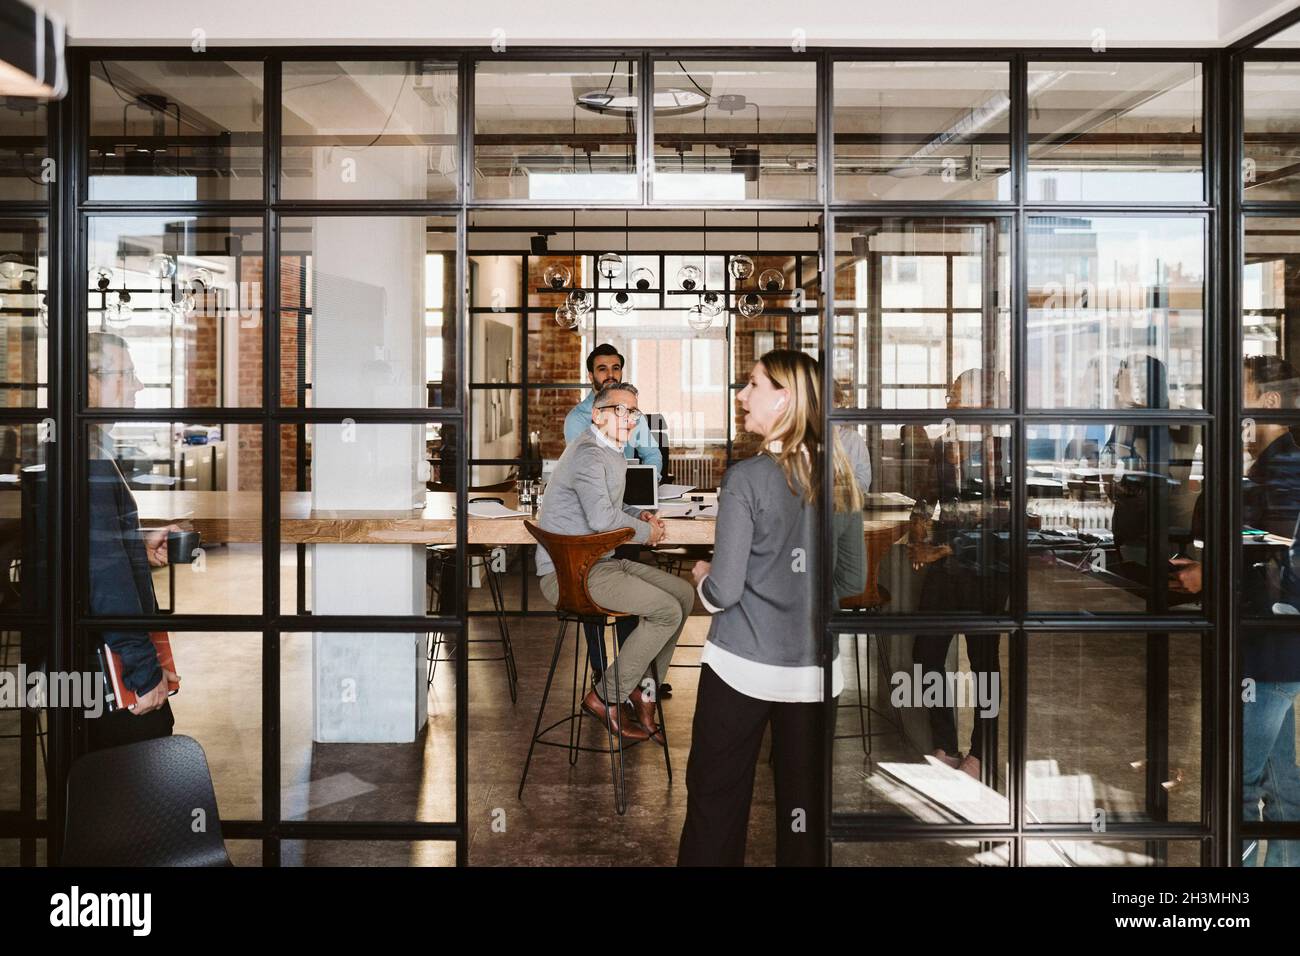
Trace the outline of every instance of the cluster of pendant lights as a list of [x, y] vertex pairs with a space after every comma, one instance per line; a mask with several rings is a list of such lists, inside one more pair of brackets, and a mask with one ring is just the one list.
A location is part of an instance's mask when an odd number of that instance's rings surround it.
[[[34, 295], [40, 295], [37, 311], [42, 327], [48, 327], [48, 309], [46, 295], [37, 289], [38, 271], [34, 266], [23, 263], [17, 255], [10, 254], [0, 259], [0, 288], [5, 294], [0, 297], [0, 307], [6, 308], [12, 306], [24, 309], [29, 308], [28, 297]], [[11, 292], [18, 292], [16, 296], [10, 295]]]
[[[688, 263], [680, 267], [676, 276], [678, 285], [683, 292], [698, 292], [698, 301], [687, 309], [687, 323], [695, 331], [705, 331], [726, 308], [726, 296], [721, 292], [702, 289], [704, 274], [700, 266]], [[594, 295], [582, 289], [573, 289], [555, 311], [555, 323], [566, 329], [577, 329], [594, 305]], [[638, 267], [629, 274], [627, 288], [613, 292], [610, 308], [616, 315], [625, 316], [633, 311], [632, 291], [644, 292], [651, 290], [655, 282], [654, 273], [648, 268]], [[572, 286], [573, 272], [562, 263], [553, 263], [544, 270], [543, 281], [550, 288], [558, 291]], [[750, 291], [739, 295], [736, 310], [747, 318], [754, 318], [764, 312], [765, 302], [762, 293]], [[734, 280], [741, 282], [751, 278], [756, 268], [753, 259], [743, 253], [728, 257], [728, 271]], [[597, 269], [601, 277], [611, 282], [623, 274], [624, 262], [620, 255], [610, 252], [601, 255], [597, 261]], [[783, 273], [777, 269], [767, 269], [759, 273], [756, 284], [760, 292], [777, 293], [783, 290], [785, 281]]]
[[[133, 317], [134, 311], [130, 292], [124, 287], [116, 291], [112, 290], [113, 272], [105, 266], [92, 267], [91, 274], [95, 287], [103, 296], [103, 321], [110, 327], [123, 328], [129, 324]], [[209, 268], [197, 267], [173, 285], [180, 295], [168, 299], [164, 306], [174, 317], [181, 318], [196, 311], [199, 298], [213, 287], [213, 276]], [[176, 279], [178, 272], [177, 259], [165, 254], [152, 256], [148, 269], [150, 275], [161, 282]]]

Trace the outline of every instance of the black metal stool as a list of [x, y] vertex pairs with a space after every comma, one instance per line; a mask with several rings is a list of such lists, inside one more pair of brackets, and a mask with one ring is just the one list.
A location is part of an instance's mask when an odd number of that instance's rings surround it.
[[[872, 752], [871, 738], [901, 731], [901, 727], [894, 726], [889, 713], [875, 709], [871, 703], [871, 668], [870, 647], [872, 634], [864, 634], [868, 645], [867, 666], [867, 682], [863, 684], [859, 635], [853, 633], [855, 671], [857, 683], [857, 701], [846, 705], [857, 708], [861, 730], [856, 734], [835, 734], [834, 739], [850, 739], [856, 737], [861, 739], [864, 754], [870, 756]], [[840, 609], [871, 612], [877, 611], [892, 599], [887, 589], [877, 584], [876, 576], [869, 567], [867, 587], [862, 593], [841, 599]], [[876, 642], [878, 659], [877, 666], [883, 671], [889, 670], [883, 644], [877, 635]], [[889, 729], [875, 730], [872, 726], [873, 713], [885, 720]], [[874, 569], [878, 574], [878, 563]]]
[[[617, 620], [627, 615], [605, 609], [594, 602], [587, 588], [587, 575], [599, 558], [633, 536], [632, 528], [624, 528], [595, 535], [567, 536], [546, 533], [530, 521], [524, 521], [528, 531], [546, 550], [555, 564], [559, 594], [556, 609], [559, 626], [542, 699], [521, 778], [518, 795], [521, 800], [535, 747], [539, 744], [563, 748], [569, 752], [569, 764], [575, 767], [579, 752], [609, 753], [616, 811], [620, 816], [627, 811], [623, 736], [613, 731], [607, 709], [606, 728], [609, 739], [604, 747], [584, 746], [581, 741], [581, 729], [584, 716], [581, 702], [587, 691], [588, 657], [584, 650], [583, 625], [592, 624], [600, 629], [602, 642]], [[543, 728], [542, 723], [565, 636], [570, 624], [575, 625], [574, 669], [569, 711], [567, 715]], [[671, 785], [672, 773], [668, 737], [661, 699], [656, 692], [655, 702], [663, 745], [668, 781]], [[547, 734], [566, 723], [569, 731], [568, 742], [546, 739]], [[619, 661], [615, 645], [612, 663], [615, 685], [619, 680]], [[657, 669], [652, 663], [652, 676], [657, 688], [659, 681]], [[607, 705], [617, 710], [622, 703], [615, 702]], [[645, 741], [632, 741], [625, 746], [630, 747]]]
[[[470, 656], [470, 662], [504, 661], [511, 702], [517, 702], [517, 668], [505, 613], [504, 601], [498, 574], [493, 565], [495, 548], [485, 545], [466, 545], [466, 565], [467, 573], [477, 567], [484, 571], [492, 600], [499, 633], [498, 637], [473, 638], [466, 634], [453, 641], [442, 632], [433, 632], [435, 636], [429, 647], [426, 686], [432, 685], [438, 663], [449, 661], [458, 642], [469, 644], [484, 643], [501, 644], [502, 653], [496, 656]], [[442, 597], [444, 590], [444, 575], [455, 558], [455, 546], [439, 546], [428, 548], [428, 563], [426, 579], [430, 588], [429, 613], [442, 609]], [[445, 645], [448, 649], [445, 655], [440, 652]]]

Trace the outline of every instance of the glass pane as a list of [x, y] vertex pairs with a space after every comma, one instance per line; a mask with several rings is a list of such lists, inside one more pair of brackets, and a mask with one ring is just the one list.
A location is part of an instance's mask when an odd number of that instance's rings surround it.
[[287, 867], [454, 867], [456, 862], [455, 843], [451, 841], [370, 841], [286, 840], [281, 843], [281, 865]]
[[1008, 221], [1004, 219], [884, 219], [841, 221], [836, 228], [835, 379], [842, 392], [840, 406], [864, 408], [972, 408], [1007, 407], [1010, 403], [1010, 283]]
[[519, 313], [502, 313], [475, 314], [471, 320], [472, 333], [471, 346], [471, 383], [475, 385], [483, 384], [498, 385], [521, 383], [523, 379], [521, 329], [524, 317]]
[[1029, 407], [1042, 408], [1203, 408], [1204, 371], [1205, 220], [1198, 218], [1069, 217], [1031, 217], [1028, 224], [1027, 251], [1029, 326], [1027, 366]]
[[[58, 688], [47, 688], [44, 700], [30, 696], [34, 687], [32, 677], [50, 668], [53, 649], [47, 628], [0, 629], [0, 755], [0, 814], [28, 821], [47, 818], [47, 778], [52, 747], [49, 735], [51, 705], [92, 713], [103, 706], [96, 684], [75, 680]], [[13, 576], [19, 569], [11, 553], [5, 582], [7, 593], [14, 589]], [[14, 858], [0, 865], [18, 865], [18, 845], [13, 845]]]
[[[1300, 614], [1300, 548], [1296, 545], [1297, 522], [1300, 517], [1300, 449], [1291, 426], [1261, 417], [1243, 421], [1242, 440], [1245, 458], [1241, 496], [1242, 528], [1240, 538], [1243, 575], [1239, 585], [1239, 611], [1248, 617]], [[1280, 360], [1266, 355], [1246, 359], [1246, 388], [1256, 390], [1255, 374], [1287, 376], [1281, 387], [1288, 387], [1295, 373]], [[1256, 391], [1262, 402], [1271, 400], [1268, 391]], [[1192, 585], [1200, 585], [1198, 565]], [[1293, 399], [1287, 408], [1295, 408]]]
[[[456, 728], [454, 667], [443, 666], [429, 679], [428, 655], [437, 637], [449, 640], [454, 636], [423, 633], [314, 633], [282, 634], [280, 659], [281, 783], [280, 799], [282, 819], [321, 821], [449, 822], [455, 819]], [[310, 841], [290, 858], [298, 865], [312, 861], [314, 841]], [[327, 854], [328, 863], [342, 863], [339, 852]]]
[[1001, 62], [932, 63], [901, 61], [834, 64], [835, 194], [839, 200], [1009, 200], [1011, 195], [1009, 152], [1009, 65]]
[[1272, 837], [1254, 838], [1243, 841], [1241, 861], [1243, 866], [1300, 866], [1300, 841], [1288, 840]]
[[1027, 200], [1075, 202], [1112, 201], [1147, 202], [1195, 202], [1203, 199], [1202, 120], [1202, 70], [1200, 64], [1095, 60], [1084, 62], [1031, 62], [1028, 66], [1029, 132], [1029, 171]]
[[[840, 634], [840, 658], [845, 677], [844, 692], [838, 697], [833, 773], [833, 812], [891, 815], [918, 822], [1004, 825], [1011, 820], [1007, 783], [1010, 732], [1011, 648], [1005, 634], [935, 633], [908, 635], [863, 634]], [[889, 596], [872, 577], [872, 561], [879, 555], [881, 519], [867, 512], [868, 589], [875, 604]]]
[[[21, 841], [17, 839], [0, 839], [0, 867], [17, 867], [21, 865]], [[42, 839], [33, 840], [35, 853], [34, 866], [45, 867], [47, 863], [46, 841]]]
[[522, 256], [484, 254], [468, 256], [470, 281], [467, 291], [468, 303], [472, 314], [498, 313], [519, 308], [523, 305], [521, 293], [524, 282], [521, 268]]
[[263, 845], [261, 840], [250, 839], [224, 840], [227, 853], [234, 867], [258, 867], [263, 865]]
[[[260, 425], [129, 421], [90, 426], [86, 438], [89, 500], [90, 614], [119, 616], [186, 614], [260, 614], [262, 610], [262, 430]], [[105, 353], [112, 356], [121, 350], [106, 344]]]
[[1242, 349], [1247, 362], [1242, 397], [1243, 407], [1294, 409], [1300, 394], [1300, 383], [1294, 366], [1300, 346], [1300, 331], [1290, 319], [1296, 310], [1289, 308], [1289, 303], [1300, 305], [1300, 286], [1296, 283], [1300, 270], [1300, 219], [1245, 217], [1244, 222], [1244, 258], [1241, 275]]
[[88, 333], [125, 340], [134, 374], [111, 367], [96, 375], [96, 339], [91, 340], [90, 406], [95, 407], [184, 408], [260, 406], [262, 381], [263, 235], [261, 219], [169, 215], [113, 218], [92, 217], [88, 224]]
[[[195, 738], [205, 752], [222, 820], [256, 820], [262, 817], [262, 637], [261, 633], [172, 631], [168, 634], [176, 673], [180, 678], [180, 689], [166, 702], [174, 721], [173, 732]], [[134, 721], [137, 716], [117, 710], [89, 722], [92, 748], [110, 745], [122, 731], [96, 727], [97, 722]], [[91, 643], [97, 646], [104, 635], [90, 634]]]
[[[1274, 823], [1300, 820], [1300, 771], [1297, 767], [1295, 704], [1300, 692], [1300, 671], [1297, 638], [1294, 632], [1246, 630], [1241, 636], [1242, 718], [1242, 821], [1254, 823]], [[1258, 848], [1246, 857], [1246, 865], [1300, 865], [1300, 840], [1269, 840], [1270, 846]]]
[[[1024, 866], [1094, 867], [1196, 867], [1201, 865], [1201, 844], [1194, 840], [1108, 840], [1058, 839], [1026, 839], [1024, 843]], [[1141, 912], [1135, 905], [1132, 912]]]
[[0, 201], [30, 201], [46, 199], [48, 184], [55, 181], [53, 161], [48, 154], [48, 113], [46, 102], [27, 97], [7, 96], [0, 104]]
[[966, 840], [947, 841], [919, 841], [845, 842], [835, 843], [832, 848], [832, 867], [947, 867], [976, 866], [1008, 866], [1010, 858], [1010, 844], [1005, 842]]
[[654, 198], [659, 201], [730, 201], [752, 199], [816, 200], [817, 196], [816, 64], [812, 62], [779, 62], [674, 60], [655, 62], [654, 165]]
[[455, 220], [450, 217], [379, 216], [288, 218], [282, 221], [281, 276], [281, 401], [284, 406], [392, 408], [439, 407], [456, 403]]
[[1027, 426], [1028, 598], [1030, 611], [1077, 613], [1201, 613], [1200, 600], [1177, 576], [1189, 563], [1201, 561], [1205, 523], [1200, 502], [1205, 480], [1204, 431], [1201, 425], [1149, 425], [1118, 422], [1070, 425], [1038, 424]]
[[[295, 554], [282, 565], [297, 576], [293, 584], [282, 587], [281, 604], [286, 614], [297, 602], [297, 612], [324, 615], [419, 615], [436, 613], [435, 598], [444, 574], [455, 574], [456, 431], [453, 425], [395, 423], [375, 424], [344, 421], [338, 424], [285, 425], [280, 428], [282, 473], [281, 542]], [[520, 522], [485, 522], [484, 536], [509, 532], [515, 537], [490, 544], [532, 543]]]
[[48, 334], [49, 318], [47, 296], [49, 287], [47, 233], [47, 225], [44, 219], [0, 219], [0, 360], [3, 370], [0, 374], [0, 407], [43, 407], [48, 405]]
[[1202, 636], [1193, 634], [1038, 633], [1029, 635], [1026, 783], [1026, 821], [1034, 823], [1085, 823], [1100, 827], [1121, 823], [1194, 822], [1201, 821], [1202, 681]]
[[878, 573], [879, 599], [869, 606], [891, 614], [1005, 614], [1010, 591], [1011, 477], [1010, 426], [994, 424], [957, 424], [951, 420], [933, 424], [890, 424], [854, 426], [865, 441], [870, 460], [871, 480], [864, 516], [876, 537], [868, 553], [868, 576]]
[[471, 434], [471, 455], [473, 459], [517, 459], [525, 456], [523, 437], [522, 409], [524, 393], [521, 389], [474, 389], [471, 394], [471, 412], [474, 424]]
[[637, 70], [635, 60], [593, 61], [479, 61], [475, 68], [474, 195], [480, 199], [526, 199], [587, 203], [594, 200], [633, 201], [640, 197], [636, 153], [638, 115]]
[[223, 61], [197, 58], [185, 60], [94, 61], [90, 64], [89, 199], [96, 200], [138, 201], [261, 200], [263, 196], [263, 64], [255, 61]]
[[432, 201], [456, 199], [459, 175], [457, 66], [428, 61], [360, 62], [289, 62], [283, 64], [281, 199], [425, 200]]
[[1300, 63], [1247, 61], [1243, 64], [1244, 106], [1244, 163], [1242, 173], [1243, 198], [1248, 201], [1291, 201], [1300, 197]]
[[536, 447], [541, 459], [553, 462], [559, 459], [566, 447], [564, 424], [569, 413], [590, 394], [590, 387], [578, 388], [535, 388], [528, 391], [528, 415], [530, 431], [537, 432]]
[[52, 512], [50, 478], [46, 468], [48, 446], [55, 438], [54, 431], [43, 425], [0, 425], [0, 612], [40, 612], [48, 609], [52, 579], [50, 560]]

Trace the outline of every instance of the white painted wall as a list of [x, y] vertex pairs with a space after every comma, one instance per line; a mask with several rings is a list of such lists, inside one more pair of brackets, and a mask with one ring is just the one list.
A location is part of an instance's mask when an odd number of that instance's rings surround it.
[[1067, 0], [1000, 0], [992, 4], [953, 0], [932, 0], [923, 4], [902, 4], [889, 0], [843, 0], [795, 3], [785, 0], [659, 0], [608, 7], [576, 0], [525, 3], [520, 0], [384, 0], [366, 5], [347, 0], [227, 0], [221, 3], [186, 0], [58, 0], [49, 6], [66, 14], [75, 43], [189, 45], [195, 30], [203, 30], [208, 46], [233, 45], [371, 44], [490, 45], [498, 29], [508, 44], [584, 44], [788, 46], [798, 30], [809, 45], [887, 45], [926, 46], [1037, 45], [1089, 47], [1100, 29], [1109, 48], [1140, 45], [1176, 47], [1215, 46], [1242, 35], [1294, 6], [1294, 1], [1246, 0], [1096, 0], [1084, 4]]

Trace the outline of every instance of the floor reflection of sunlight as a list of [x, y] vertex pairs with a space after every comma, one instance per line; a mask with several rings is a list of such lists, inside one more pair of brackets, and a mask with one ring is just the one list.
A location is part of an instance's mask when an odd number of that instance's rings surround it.
[[890, 776], [921, 797], [925, 805], [938, 808], [941, 812], [940, 819], [981, 824], [1006, 824], [1010, 815], [1008, 800], [1004, 796], [965, 773], [950, 767], [936, 758], [926, 755], [924, 763], [880, 763], [879, 768], [882, 773]]
[[[1080, 840], [1031, 839], [1023, 841], [1023, 856], [1022, 865], [1067, 867], [1086, 866], [1152, 866], [1154, 862], [1152, 858], [1144, 854], [1127, 851], [1102, 843]], [[1010, 845], [1006, 843], [1001, 843], [988, 850], [973, 854], [969, 861], [976, 865], [995, 866], [1009, 866]]]

